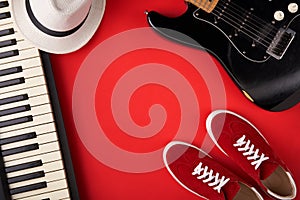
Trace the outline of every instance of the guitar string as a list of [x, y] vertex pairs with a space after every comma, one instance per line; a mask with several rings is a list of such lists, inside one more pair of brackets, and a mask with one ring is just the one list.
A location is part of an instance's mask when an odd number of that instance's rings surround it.
[[[242, 16], [243, 15], [248, 12], [250, 11], [246, 10], [233, 2], [232, 0], [221, 0], [219, 1], [223, 1], [223, 6], [224, 4], [226, 5], [230, 5], [233, 9], [237, 10], [233, 13], [239, 12]], [[266, 22], [260, 18], [254, 15], [250, 12], [251, 15], [255, 18], [257, 18], [253, 22], [257, 23], [255, 22], [260, 21], [261, 21], [261, 23], [256, 25], [259, 26], [261, 25], [264, 26], [269, 24], [270, 25], [274, 27], [269, 27], [273, 29], [276, 28], [276, 27], [271, 24], [267, 23], [269, 22]], [[202, 4], [202, 8], [204, 6], [205, 9], [210, 9], [208, 8], [212, 5], [205, 3], [199, 3], [201, 2], [198, 0], [194, 0], [194, 3], [198, 4], [200, 7], [201, 5]]]
[[[267, 42], [262, 40], [256, 40], [258, 39], [254, 38], [258, 36], [254, 34], [250, 31], [250, 33], [247, 29], [243, 28], [239, 28], [238, 26], [240, 25], [236, 25], [236, 21], [233, 20], [227, 16], [219, 12], [220, 13], [215, 13], [213, 10], [211, 13], [218, 18], [222, 19], [225, 22], [236, 29], [239, 30], [249, 37], [255, 41], [259, 43], [263, 46], [267, 48], [269, 47], [269, 43], [265, 43], [263, 42]], [[219, 15], [222, 14], [221, 16]], [[227, 17], [227, 21], [226, 19]]]
[[[267, 30], [266, 29], [262, 27], [259, 27], [259, 25], [257, 25], [256, 24], [257, 28], [262, 28], [263, 29], [262, 34], [258, 31], [260, 30], [254, 29], [260, 35], [256, 36], [260, 38], [262, 37], [266, 37], [264, 38], [271, 40], [269, 41], [264, 40], [268, 43], [269, 46], [273, 40], [276, 36], [279, 29], [278, 30], [274, 30], [274, 28], [278, 29], [277, 28], [271, 24], [263, 21], [263, 20], [252, 14], [251, 14], [254, 18], [258, 19], [264, 23], [264, 26], [270, 27], [271, 29], [268, 28], [268, 31], [271, 31], [266, 33], [268, 34], [263, 33]], [[285, 48], [285, 45], [283, 45], [280, 43], [278, 43], [275, 48], [274, 46], [273, 49], [274, 50], [278, 49], [277, 50], [281, 51], [280, 47]], [[228, 1], [234, 5], [236, 5], [236, 7], [239, 7], [241, 11], [243, 9], [246, 13], [246, 10], [233, 3], [231, 0], [223, 0], [223, 4], [226, 1]], [[283, 36], [282, 34], [282, 39], [288, 39], [288, 35], [284, 34]], [[236, 19], [241, 22], [242, 21], [235, 17], [235, 19]], [[233, 8], [237, 11], [238, 11], [237, 8]], [[237, 13], [233, 11], [232, 13], [236, 14]], [[252, 26], [247, 26], [249, 27], [253, 29]], [[247, 22], [251, 21], [252, 20], [247, 20]], [[253, 22], [252, 24], [255, 25], [255, 24]], [[231, 11], [233, 10], [228, 9]], [[267, 36], [271, 35], [270, 36], [270, 37]], [[223, 13], [223, 8], [222, 11]], [[233, 14], [232, 16], [234, 17]], [[247, 25], [246, 22], [245, 24]], [[243, 14], [242, 12], [241, 14]], [[252, 19], [251, 17], [250, 19]]]
[[[247, 28], [247, 24], [246, 23], [242, 24], [241, 23], [237, 18], [229, 14], [228, 16], [228, 12], [223, 12], [222, 10], [218, 10], [217, 6], [214, 11], [212, 13], [216, 15], [214, 16], [218, 16], [219, 19], [225, 18], [231, 21], [233, 23], [229, 24], [238, 30], [235, 31], [239, 32], [248, 33], [248, 37], [249, 36], [256, 42], [260, 42], [266, 45], [267, 47], [273, 41], [269, 40], [267, 39], [269, 38], [264, 39], [260, 32], [255, 29], [249, 30], [251, 29]], [[223, 19], [227, 24], [229, 22]]]
[[[250, 33], [246, 31], [248, 31], [248, 30], [244, 28], [245, 31], [241, 30], [243, 29], [238, 28], [239, 25], [238, 23], [236, 27], [236, 21], [231, 19], [231, 18], [227, 16], [222, 13], [218, 12], [220, 13], [215, 13], [215, 8], [211, 13], [218, 18], [220, 18], [230, 25], [231, 26], [242, 31], [244, 34], [256, 41], [265, 47], [268, 48], [269, 44], [267, 41], [267, 44], [264, 43], [256, 39], [255, 36], [257, 37], [259, 36], [255, 35], [255, 33], [253, 38], [253, 34], [250, 30]], [[199, 8], [200, 6], [199, 2], [198, 4], [197, 2], [198, 6]], [[224, 19], [227, 18], [228, 20]], [[221, 13], [221, 17], [220, 15]], [[223, 15], [223, 19], [222, 17]], [[231, 23], [232, 22], [234, 23]]]
[[[270, 23], [269, 23], [258, 17], [250, 12], [249, 15], [253, 16], [250, 18], [253, 22], [252, 23], [254, 26], [257, 21], [260, 21], [260, 24], [256, 24], [257, 28], [262, 28], [263, 32], [269, 34], [272, 38], [272, 42], [274, 37], [275, 38], [277, 34], [280, 30], [280, 28], [278, 28]], [[235, 4], [232, 0], [220, 0], [223, 1], [223, 5], [226, 4], [226, 1], [228, 2], [230, 6], [234, 9], [233, 13], [237, 13], [238, 11], [242, 16], [245, 12], [249, 12], [237, 4]], [[277, 47], [281, 46], [283, 48], [287, 47], [286, 46], [281, 44], [279, 42], [273, 50], [277, 49], [282, 50]], [[283, 34], [281, 39], [285, 40], [289, 40], [289, 36], [287, 34]], [[259, 27], [260, 25], [265, 26], [263, 27]], [[249, 19], [248, 21], [250, 21]], [[268, 28], [265, 28], [266, 27]]]
[[[251, 22], [252, 18], [253, 17], [249, 17], [247, 20], [248, 23], [244, 23], [244, 20], [240, 19], [229, 13], [228, 14], [240, 22], [241, 22], [241, 24], [237, 24], [239, 27], [245, 25], [247, 26], [257, 33], [259, 34], [255, 36], [262, 39], [265, 38], [265, 40], [268, 44], [269, 45], [270, 45], [277, 33], [274, 29], [275, 27], [271, 24], [264, 22], [263, 20], [252, 14], [251, 15], [258, 20], [259, 20], [264, 23], [262, 24], [258, 24]], [[238, 10], [231, 5], [235, 5], [236, 7], [240, 7], [239, 6], [235, 4], [230, 0], [223, 0], [223, 3], [222, 1], [224, 8], [226, 5], [227, 9], [225, 9], [231, 11], [233, 10], [227, 8], [230, 7], [234, 9], [239, 12], [242, 10], [246, 11], [245, 12], [249, 12], [242, 8], [239, 8], [239, 10]], [[199, 7], [203, 7], [204, 6], [204, 9], [208, 9], [210, 5], [206, 3], [206, 7], [205, 4], [201, 3], [198, 0], [197, 2], [194, 0], [195, 3], [198, 4]], [[254, 27], [248, 25], [250, 25], [251, 24], [257, 27], [259, 29], [255, 29]], [[219, 10], [219, 13], [223, 13], [223, 9], [222, 7], [220, 12]], [[251, 38], [257, 41], [260, 39]], [[236, 14], [238, 13], [233, 11], [233, 12], [231, 13]], [[267, 31], [265, 27], [261, 27], [263, 26], [267, 26]], [[264, 31], [260, 32], [258, 31], [262, 29]], [[244, 12], [243, 11], [242, 15], [246, 14]], [[218, 8], [219, 4], [215, 7]], [[268, 39], [271, 41], [267, 41], [266, 39]], [[251, 32], [253, 31], [248, 30]], [[228, 17], [227, 17], [228, 19], [230, 18]], [[265, 33], [266, 31], [267, 33], [267, 34]], [[270, 35], [271, 37], [268, 36]]]
[[[273, 39], [270, 38], [266, 36], [268, 35], [262, 34], [258, 35], [249, 30], [241, 26], [240, 24], [235, 22], [236, 21], [224, 15], [223, 9], [220, 10], [218, 14], [220, 15], [218, 17], [222, 18], [221, 15], [226, 17], [228, 19], [234, 22], [238, 27], [235, 26], [231, 23], [229, 23], [232, 26], [236, 28], [242, 32], [246, 34], [245, 30], [246, 31], [248, 31], [257, 38], [254, 38], [247, 33], [248, 36], [259, 43], [264, 44], [262, 43], [265, 42], [266, 42], [268, 46], [270, 45], [273, 40]], [[280, 52], [281, 50], [280, 45], [283, 49], [284, 48], [286, 47], [281, 44], [282, 43], [278, 43], [272, 50], [278, 50]], [[288, 37], [287, 35], [283, 35], [282, 38], [283, 39], [287, 39]], [[236, 20], [240, 21], [239, 19], [231, 15], [230, 16], [235, 18]], [[266, 39], [262, 38], [262, 36], [265, 36]], [[228, 23], [228, 21], [227, 21], [223, 19], [224, 21]], [[265, 40], [267, 39], [270, 39], [270, 41]], [[242, 28], [244, 28], [245, 31], [242, 30]], [[258, 33], [261, 33], [256, 31], [258, 30], [254, 30]], [[261, 42], [259, 41], [263, 41], [264, 42]], [[218, 8], [218, 6], [215, 7]], [[251, 25], [250, 28], [252, 28]], [[256, 39], [259, 38], [261, 39]]]
[[[254, 33], [245, 28], [244, 27], [244, 32], [240, 27], [239, 29], [240, 24], [237, 24], [236, 21], [225, 15], [224, 15], [222, 11], [217, 14], [213, 12], [215, 9], [211, 12], [211, 13], [218, 18], [220, 18], [231, 26], [239, 30], [249, 37], [255, 41], [256, 41], [262, 45], [263, 46], [267, 48], [268, 48], [272, 41], [270, 42], [267, 41], [262, 38], [261, 36], [257, 35]], [[203, 3], [201, 6], [201, 3], [197, 1], [197, 2], [194, 0], [194, 2], [197, 6], [198, 3], [198, 7], [202, 8], [209, 8], [209, 5], [205, 7], [205, 6], [203, 7]], [[278, 50], [280, 51], [281, 50], [277, 47], [282, 44], [277, 44], [276, 47], [273, 47], [273, 51], [277, 49]], [[231, 21], [228, 21], [226, 20], [225, 17], [229, 20]], [[261, 38], [261, 40], [260, 40], [256, 38]], [[266, 42], [267, 44], [263, 43]], [[218, 7], [218, 6], [219, 5], [215, 6]], [[231, 23], [232, 21], [233, 23], [233, 24]], [[222, 17], [223, 15], [223, 19]], [[253, 36], [254, 34], [254, 38]]]
[[[221, 19], [226, 23], [240, 31], [252, 39], [266, 48], [270, 48], [268, 47], [270, 46], [272, 41], [270, 41], [270, 42], [266, 40], [254, 33], [243, 27], [240, 27], [238, 23], [234, 20], [230, 18], [221, 12], [215, 13], [214, 11], [210, 13], [214, 14], [213, 15]], [[278, 51], [279, 54], [282, 50], [280, 47], [285, 48], [281, 43], [279, 43], [275, 45], [277, 46], [272, 47], [272, 51]], [[283, 34], [282, 39], [284, 39], [288, 38], [288, 36]], [[231, 21], [226, 20], [225, 18], [229, 19]], [[221, 14], [223, 15], [220, 15]], [[232, 22], [234, 23], [231, 23]]]
[[[258, 34], [264, 36], [272, 41], [275, 36], [276, 36], [277, 32], [274, 28], [277, 28], [268, 23], [260, 24], [254, 23], [252, 20], [254, 17], [259, 18], [257, 17], [251, 13], [250, 14], [247, 10], [248, 14], [246, 15], [246, 19], [239, 19], [239, 17], [245, 15], [246, 11], [244, 12], [240, 12], [229, 3], [225, 3], [224, 1], [219, 3], [223, 3], [223, 6], [226, 6], [226, 10], [228, 10], [231, 14], [232, 16], [237, 15], [236, 19], [242, 23], [247, 25], [254, 30], [259, 33], [259, 32], [261, 29], [263, 34]], [[271, 37], [269, 38], [268, 36], [270, 35]], [[267, 28], [267, 29], [265, 28], [266, 26]], [[225, 4], [227, 5], [224, 5]], [[222, 9], [223, 11], [223, 8]], [[231, 8], [233, 9], [230, 9]]]
[[[261, 26], [259, 25], [263, 26], [270, 25], [271, 30], [278, 29], [275, 26], [254, 15], [251, 12], [251, 14], [253, 18], [249, 18], [254, 21], [252, 23], [254, 24], [258, 22], [259, 21], [260, 21], [259, 24], [256, 25]], [[231, 0], [219, 0], [222, 1], [224, 2], [222, 3], [226, 3], [226, 1], [227, 1], [232, 8], [236, 10], [233, 12], [239, 12], [242, 16], [245, 13], [249, 12], [240, 6], [236, 4]], [[271, 32], [274, 32], [276, 34], [278, 30], [276, 31], [277, 30], [273, 31]], [[270, 29], [269, 30], [270, 32]]]
[[[249, 26], [252, 30], [245, 28], [248, 24], [246, 23], [242, 23], [236, 16], [232, 15], [229, 14], [230, 17], [235, 18], [230, 21], [234, 21], [237, 26], [238, 26], [237, 29], [242, 32], [248, 31], [254, 35], [255, 37], [256, 38], [251, 37], [253, 40], [257, 42], [266, 44], [268, 46], [272, 43], [273, 39], [273, 38], [268, 37], [269, 35], [270, 34], [266, 35], [266, 34], [262, 32], [262, 33], [257, 29], [255, 29], [251, 26]], [[276, 50], [281, 51], [281, 48], [286, 48], [280, 43], [279, 43], [272, 49], [276, 51]], [[220, 19], [222, 17], [221, 14], [224, 16], [225, 15], [222, 8], [220, 12], [220, 10], [216, 10], [219, 8], [216, 6], [215, 10], [218, 11]], [[284, 35], [282, 37], [283, 39], [288, 36]], [[228, 17], [227, 17], [228, 19], [230, 18]], [[233, 25], [231, 24], [230, 24], [231, 26]], [[244, 31], [242, 29], [246, 30]], [[250, 36], [250, 34], [247, 35]], [[224, 21], [226, 22], [225, 19]], [[228, 13], [227, 11], [226, 13]], [[237, 21], [239, 22], [236, 22]], [[263, 42], [260, 42], [261, 41]]]

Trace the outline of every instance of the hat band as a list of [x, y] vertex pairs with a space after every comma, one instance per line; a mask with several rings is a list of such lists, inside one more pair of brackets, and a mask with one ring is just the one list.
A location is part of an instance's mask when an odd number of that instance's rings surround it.
[[70, 30], [66, 31], [61, 31], [63, 32], [57, 31], [56, 31], [49, 29], [41, 24], [36, 17], [35, 17], [31, 8], [29, 0], [27, 0], [25, 1], [26, 5], [26, 8], [28, 15], [32, 22], [38, 29], [47, 34], [56, 37], [65, 37], [70, 35], [74, 33], [83, 25], [86, 20], [88, 15], [86, 17], [78, 26]]

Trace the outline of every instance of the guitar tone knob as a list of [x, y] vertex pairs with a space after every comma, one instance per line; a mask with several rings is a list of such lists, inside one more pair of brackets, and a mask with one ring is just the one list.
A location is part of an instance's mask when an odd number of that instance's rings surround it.
[[296, 13], [298, 10], [298, 4], [294, 3], [290, 3], [288, 6], [288, 9], [290, 13]]
[[281, 11], [276, 11], [274, 14], [274, 16], [275, 20], [280, 21], [284, 19], [284, 13]]

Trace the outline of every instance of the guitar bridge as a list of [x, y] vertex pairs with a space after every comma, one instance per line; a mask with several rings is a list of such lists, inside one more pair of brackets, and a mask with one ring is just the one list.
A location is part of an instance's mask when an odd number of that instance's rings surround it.
[[285, 53], [295, 36], [296, 32], [290, 29], [286, 29], [280, 28], [275, 37], [271, 43], [272, 44], [268, 47], [267, 52], [269, 55], [279, 60], [283, 57]]

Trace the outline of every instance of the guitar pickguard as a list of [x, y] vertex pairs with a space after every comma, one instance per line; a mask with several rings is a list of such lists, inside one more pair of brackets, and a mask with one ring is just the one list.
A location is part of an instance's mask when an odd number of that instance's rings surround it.
[[201, 17], [203, 14], [208, 15], [199, 9], [197, 9], [193, 14], [194, 17], [199, 20], [204, 21], [217, 29], [226, 36], [228, 40], [232, 43], [233, 47], [243, 56], [247, 59], [253, 62], [265, 62], [270, 56], [267, 54], [265, 49], [261, 44], [250, 38], [242, 32], [229, 26], [223, 21], [217, 17], [214, 16], [206, 17], [205, 20]]

